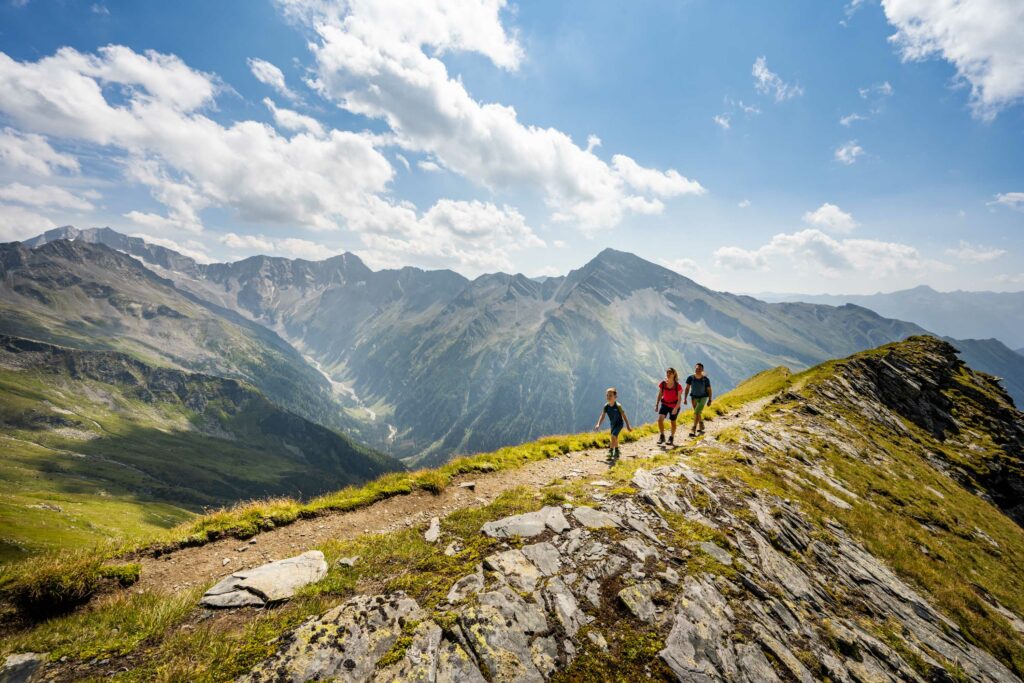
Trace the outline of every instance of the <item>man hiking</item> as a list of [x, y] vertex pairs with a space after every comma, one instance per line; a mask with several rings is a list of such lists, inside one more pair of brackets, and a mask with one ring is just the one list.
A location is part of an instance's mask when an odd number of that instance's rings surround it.
[[677, 419], [682, 403], [682, 388], [678, 380], [678, 375], [675, 369], [670, 367], [666, 372], [666, 379], [659, 383], [655, 409], [658, 414], [658, 424], [660, 435], [658, 443], [665, 444], [664, 420], [667, 415], [670, 419], [670, 435], [667, 442], [669, 446], [673, 446]]
[[688, 396], [692, 401], [694, 420], [689, 436], [693, 437], [698, 434], [703, 434], [705, 430], [702, 412], [706, 405], [710, 405], [712, 401], [712, 389], [710, 380], [704, 373], [704, 367], [702, 363], [697, 363], [693, 374], [686, 379], [686, 387], [683, 400], [685, 406]]

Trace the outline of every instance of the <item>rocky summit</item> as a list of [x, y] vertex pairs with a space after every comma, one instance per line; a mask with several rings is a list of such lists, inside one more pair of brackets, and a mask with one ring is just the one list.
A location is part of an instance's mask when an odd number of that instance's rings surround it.
[[[504, 541], [471, 573], [456, 580], [444, 601], [428, 609], [403, 592], [357, 595], [285, 635], [277, 652], [242, 678], [248, 681], [495, 681], [596, 680], [600, 661], [647, 638], [649, 659], [631, 662], [650, 677], [683, 681], [1020, 681], [1013, 659], [980, 644], [977, 635], [905, 571], [902, 576], [844, 514], [868, 514], [882, 527], [888, 518], [875, 490], [864, 495], [848, 473], [862, 466], [884, 477], [901, 475], [902, 458], [921, 458], [919, 471], [1002, 506], [1019, 521], [1019, 499], [1005, 495], [1020, 488], [1022, 419], [991, 379], [965, 370], [950, 345], [921, 338], [840, 362], [781, 393], [737, 434], [728, 435], [669, 465], [634, 468], [628, 483], [592, 506], [569, 503], [490, 521], [480, 527], [480, 534]], [[979, 587], [980, 601], [1021, 633], [1023, 621]], [[987, 429], [995, 452], [971, 455], [971, 444], [982, 442]], [[917, 452], [895, 455], [888, 449], [905, 437]], [[833, 465], [825, 450], [848, 460], [844, 467]], [[913, 523], [940, 537], [923, 519]]]

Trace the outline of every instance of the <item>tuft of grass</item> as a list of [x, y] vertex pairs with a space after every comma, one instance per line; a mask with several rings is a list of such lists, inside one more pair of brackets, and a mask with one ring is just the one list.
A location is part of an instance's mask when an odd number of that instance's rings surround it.
[[19, 610], [25, 618], [37, 620], [68, 611], [87, 601], [96, 593], [103, 581], [103, 552], [78, 550], [43, 556], [31, 562], [6, 567], [0, 582], [0, 595]]

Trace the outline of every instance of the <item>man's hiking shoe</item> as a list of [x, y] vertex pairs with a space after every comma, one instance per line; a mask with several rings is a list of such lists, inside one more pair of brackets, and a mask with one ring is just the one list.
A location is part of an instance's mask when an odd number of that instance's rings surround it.
[[658, 443], [660, 445], [665, 443], [665, 436], [663, 433], [659, 435]]
[[669, 436], [667, 441], [667, 445], [671, 446], [674, 445], [674, 436]]
[[705, 433], [705, 429], [702, 425], [702, 427], [698, 429], [698, 433], [700, 434], [704, 434]]

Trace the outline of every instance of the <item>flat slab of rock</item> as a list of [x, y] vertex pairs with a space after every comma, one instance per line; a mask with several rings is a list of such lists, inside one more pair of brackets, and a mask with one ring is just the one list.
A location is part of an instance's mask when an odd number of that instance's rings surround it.
[[424, 535], [425, 540], [430, 543], [435, 543], [439, 539], [441, 531], [440, 525], [440, 521], [438, 517], [433, 517], [430, 522], [429, 527]]
[[728, 566], [732, 565], [733, 560], [731, 555], [725, 550], [716, 544], [711, 542], [704, 541], [699, 543], [699, 546], [706, 554], [710, 555], [713, 559], [722, 564]]
[[[300, 683], [311, 680], [330, 680], [350, 682], [370, 680], [378, 662], [402, 634], [402, 625], [408, 620], [423, 620], [426, 615], [414, 600], [399, 592], [393, 594], [356, 597], [329, 611], [304, 623], [285, 640], [285, 647], [259, 665], [239, 681], [251, 683]], [[430, 655], [422, 650], [436, 634], [428, 625], [416, 633], [420, 636], [419, 649], [415, 651], [409, 664], [410, 670], [421, 666]]]
[[572, 513], [579, 523], [590, 529], [621, 527], [621, 519], [616, 515], [611, 514], [585, 506], [580, 506], [573, 509]]
[[544, 576], [552, 576], [558, 573], [562, 565], [561, 556], [557, 548], [552, 544], [548, 542], [542, 542], [537, 544], [527, 545], [522, 548], [523, 553], [540, 571]]
[[507, 551], [493, 554], [484, 559], [485, 567], [502, 573], [513, 587], [526, 592], [533, 592], [542, 574], [520, 549], [512, 549]]
[[0, 670], [0, 683], [34, 683], [42, 679], [46, 660], [46, 656], [38, 653], [22, 653], [8, 656]]
[[206, 592], [200, 602], [203, 606], [221, 608], [260, 606], [288, 599], [300, 588], [320, 580], [327, 574], [328, 568], [321, 551], [310, 551], [298, 556], [270, 563], [257, 568], [236, 572], [217, 583]]
[[560, 508], [549, 506], [535, 512], [511, 516], [485, 523], [481, 529], [485, 535], [495, 538], [526, 537], [536, 536], [548, 529], [558, 534], [569, 528], [569, 524]]
[[647, 623], [653, 623], [657, 613], [653, 598], [661, 589], [661, 583], [656, 580], [648, 580], [632, 586], [627, 587], [619, 591], [618, 597], [636, 618]]

